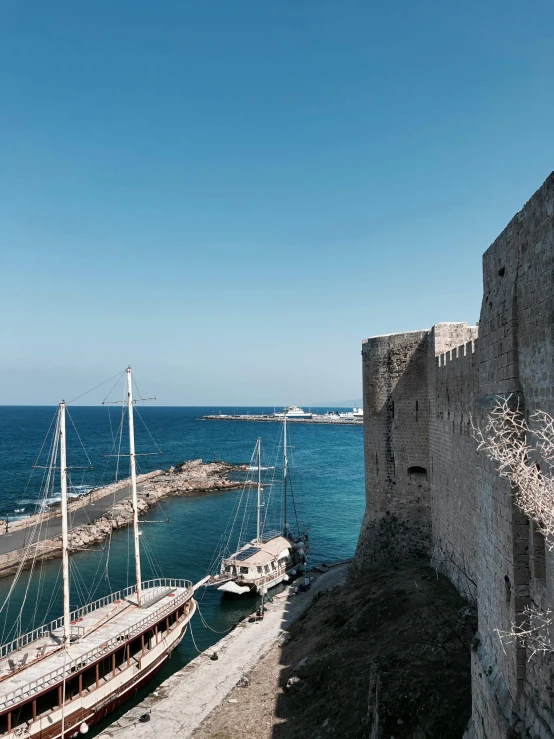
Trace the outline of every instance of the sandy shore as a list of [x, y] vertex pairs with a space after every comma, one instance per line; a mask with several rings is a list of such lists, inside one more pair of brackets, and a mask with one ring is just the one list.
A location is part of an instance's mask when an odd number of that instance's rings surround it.
[[[249, 674], [256, 665], [284, 635], [294, 620], [302, 614], [317, 594], [343, 583], [347, 579], [347, 564], [332, 568], [327, 572], [314, 577], [312, 588], [307, 592], [294, 595], [295, 587], [291, 586], [273, 598], [262, 622], [243, 622], [215, 645], [165, 681], [155, 692], [113, 724], [100, 735], [103, 739], [114, 736], [123, 739], [167, 739], [191, 737], [204, 721], [225, 699], [229, 693], [245, 675]], [[150, 714], [150, 721], [141, 724], [139, 718], [146, 713]], [[191, 628], [196, 629], [203, 628], [196, 618]], [[216, 651], [219, 658], [214, 662], [209, 658]]]

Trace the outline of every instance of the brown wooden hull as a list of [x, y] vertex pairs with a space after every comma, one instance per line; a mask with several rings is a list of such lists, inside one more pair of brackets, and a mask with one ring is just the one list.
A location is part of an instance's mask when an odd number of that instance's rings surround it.
[[[128, 667], [120, 672], [117, 678], [114, 673], [113, 683], [110, 690], [111, 679], [105, 685], [105, 689], [95, 697], [93, 691], [87, 698], [85, 693], [66, 703], [63, 733], [60, 708], [54, 709], [51, 717], [46, 713], [26, 725], [21, 723], [16, 728], [0, 734], [8, 739], [19, 736], [25, 736], [31, 739], [70, 739], [81, 735], [80, 729], [84, 722], [89, 727], [108, 716], [115, 708], [131, 697], [156, 674], [180, 642], [196, 609], [195, 601], [191, 598], [188, 602], [179, 605], [173, 613], [178, 617], [180, 610], [184, 620], [179, 622], [177, 617], [175, 628], [167, 632], [165, 636], [154, 644], [151, 651], [144, 652], [145, 641], [142, 636], [143, 653], [142, 658], [134, 668], [134, 674], [127, 674]], [[95, 669], [96, 664], [91, 664], [84, 669]], [[169, 627], [169, 617], [163, 621]], [[98, 678], [96, 688], [98, 691]]]
[[[71, 739], [80, 735], [80, 726], [85, 721], [89, 727], [105, 718], [116, 708], [130, 698], [156, 674], [171, 655], [172, 651], [168, 651], [162, 655], [143, 673], [140, 673], [133, 678], [118, 695], [114, 695], [111, 699], [101, 701], [90, 710], [80, 709], [68, 715], [65, 721], [65, 730], [62, 737], [61, 721], [35, 735], [39, 739]], [[185, 624], [181, 638], [186, 630], [187, 624]]]
[[[90, 726], [97, 723], [105, 718], [119, 706], [133, 696], [142, 687], [153, 678], [170, 656], [170, 652], [159, 659], [158, 663], [149, 670], [145, 676], [138, 675], [135, 683], [130, 685], [118, 696], [113, 698], [110, 702], [96, 710], [92, 717], [87, 720], [87, 724]], [[58, 729], [59, 734], [49, 735], [53, 737], [58, 736], [62, 739], [68, 739], [79, 735], [79, 726], [83, 719], [79, 723], [78, 720], [70, 732], [66, 731], [63, 738], [61, 735], [61, 723]], [[38, 735], [40, 739], [47, 739], [47, 735], [42, 732]]]

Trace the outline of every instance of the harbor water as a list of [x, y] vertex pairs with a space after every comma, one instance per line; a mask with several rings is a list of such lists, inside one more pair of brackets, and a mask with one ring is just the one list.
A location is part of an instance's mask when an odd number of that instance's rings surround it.
[[[364, 508], [362, 427], [347, 426], [296, 424], [289, 428], [289, 456], [299, 525], [309, 524], [311, 564], [348, 558], [353, 555]], [[140, 407], [135, 422], [140, 473], [165, 468], [188, 459], [219, 460], [234, 463], [249, 463], [258, 436], [262, 438], [265, 466], [279, 465], [280, 424], [201, 421], [200, 417], [214, 411], [210, 407]], [[148, 512], [141, 524], [143, 579], [159, 575], [185, 578], [196, 582], [205, 575], [240, 494], [239, 490], [213, 494], [169, 498]], [[0, 466], [3, 475], [0, 490], [0, 518], [14, 518], [35, 512], [44, 470], [37, 468], [29, 480], [33, 463], [46, 463], [38, 454], [56, 410], [50, 407], [12, 407], [0, 407]], [[113, 481], [119, 460], [118, 477], [128, 475], [128, 458], [111, 456], [119, 449], [124, 454], [128, 449], [124, 433], [120, 435], [121, 411], [100, 407], [70, 407], [68, 426], [68, 464], [74, 467], [70, 474], [74, 495]], [[133, 583], [131, 529], [116, 531], [104, 545], [71, 556], [72, 587], [71, 608]], [[31, 580], [24, 572], [0, 615], [1, 642], [61, 614], [60, 560], [36, 564]], [[146, 690], [150, 690], [220, 638], [230, 628], [255, 608], [257, 599], [223, 600], [218, 592], [206, 588], [197, 592], [202, 616], [196, 616], [180, 646]], [[231, 413], [267, 413], [273, 410], [268, 408], [221, 409]], [[13, 578], [0, 580], [0, 604], [4, 602]], [[15, 620], [23, 605], [21, 623]], [[51, 497], [56, 499], [56, 486]]]

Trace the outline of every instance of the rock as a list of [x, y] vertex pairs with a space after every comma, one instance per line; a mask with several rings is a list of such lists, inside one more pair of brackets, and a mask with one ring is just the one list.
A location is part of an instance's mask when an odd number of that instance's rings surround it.
[[297, 676], [292, 676], [287, 682], [285, 688], [286, 689], [292, 692], [298, 691], [300, 689], [301, 679]]
[[249, 678], [245, 676], [242, 676], [237, 683], [238, 688], [239, 687], [248, 687], [250, 683]]
[[293, 669], [292, 671], [295, 672], [299, 670], [307, 664], [308, 658], [306, 657], [299, 661]]

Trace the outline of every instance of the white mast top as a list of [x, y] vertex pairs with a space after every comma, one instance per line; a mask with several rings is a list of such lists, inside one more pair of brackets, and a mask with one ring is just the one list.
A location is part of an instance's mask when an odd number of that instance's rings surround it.
[[62, 568], [63, 590], [63, 645], [65, 649], [69, 648], [71, 627], [70, 622], [69, 565], [68, 544], [68, 519], [67, 496], [67, 472], [66, 447], [65, 400], [59, 404], [58, 419], [58, 433], [60, 453], [60, 473], [61, 495], [62, 535]]
[[136, 583], [137, 605], [141, 608], [141, 569], [140, 560], [139, 529], [137, 495], [134, 432], [133, 406], [132, 389], [132, 373], [130, 365], [126, 370], [127, 380], [127, 394], [129, 437], [130, 466], [133, 518]]
[[256, 542], [261, 544], [261, 509], [262, 505], [261, 500], [262, 489], [261, 482], [261, 438], [258, 438], [257, 443], [258, 469], [257, 501], [257, 531]]

